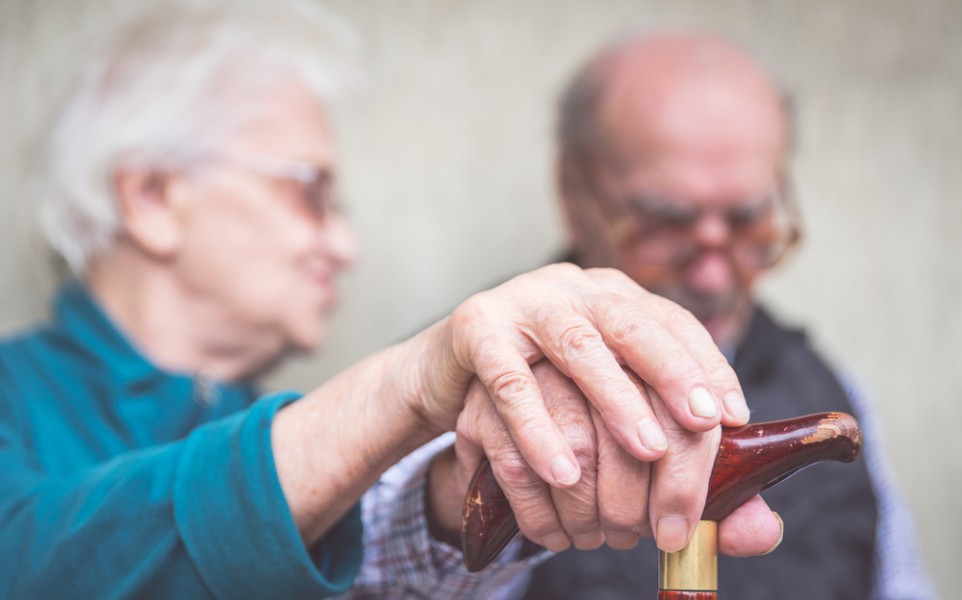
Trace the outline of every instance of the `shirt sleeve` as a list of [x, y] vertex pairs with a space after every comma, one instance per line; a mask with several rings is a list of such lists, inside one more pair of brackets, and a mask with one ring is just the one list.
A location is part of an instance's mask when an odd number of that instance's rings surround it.
[[464, 566], [460, 550], [435, 540], [429, 535], [425, 507], [426, 474], [432, 458], [453, 443], [454, 433], [449, 433], [420, 448], [386, 472], [362, 500], [362, 515], [364, 526], [364, 559], [354, 588], [343, 599], [457, 598], [461, 600], [511, 598], [524, 589], [531, 569], [551, 555], [546, 550], [521, 559], [521, 539], [514, 540], [495, 561], [479, 573], [469, 573]]
[[296, 397], [281, 394], [258, 401], [249, 410], [197, 429], [184, 441], [127, 453], [88, 469], [58, 477], [44, 473], [30, 444], [21, 436], [11, 398], [0, 398], [0, 597], [21, 598], [321, 598], [343, 592], [350, 586], [360, 562], [361, 533], [359, 507], [353, 510], [309, 554], [298, 535], [276, 476], [270, 442], [270, 425], [276, 410]]
[[878, 504], [878, 517], [873, 572], [874, 576], [871, 600], [937, 600], [939, 596], [923, 561], [910, 508], [884, 451], [884, 434], [877, 410], [862, 384], [856, 378], [849, 376], [840, 380], [859, 421], [866, 440], [863, 451]]
[[314, 597], [331, 595], [349, 589], [361, 560], [361, 527], [357, 507], [330, 530], [308, 554], [291, 516], [278, 479], [271, 449], [270, 432], [273, 416], [283, 404], [293, 399], [287, 394], [257, 403], [243, 418], [218, 422], [195, 430], [189, 437], [177, 461], [173, 495], [173, 510], [178, 532], [202, 579], [218, 598]]

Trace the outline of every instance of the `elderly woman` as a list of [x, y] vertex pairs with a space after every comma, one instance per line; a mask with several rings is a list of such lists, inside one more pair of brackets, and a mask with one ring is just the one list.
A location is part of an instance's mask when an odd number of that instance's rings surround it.
[[[112, 35], [68, 104], [50, 140], [49, 185], [41, 213], [49, 240], [74, 273], [58, 295], [52, 322], [0, 344], [0, 595], [7, 597], [319, 598], [348, 591], [387, 597], [485, 597], [529, 563], [516, 554], [475, 576], [452, 564], [457, 552], [443, 541], [455, 537], [466, 478], [483, 452], [490, 455], [528, 538], [550, 549], [632, 544], [653, 528], [663, 549], [684, 545], [700, 512], [719, 423], [738, 424], [748, 419], [738, 382], [705, 333], [687, 313], [637, 287], [619, 273], [558, 265], [525, 275], [466, 301], [449, 316], [408, 340], [367, 357], [307, 394], [256, 395], [252, 382], [291, 350], [314, 350], [324, 341], [323, 326], [336, 300], [336, 276], [355, 259], [355, 239], [331, 198], [336, 169], [326, 108], [349, 73], [344, 25], [312, 3], [286, 2], [164, 3], [137, 15]], [[777, 542], [779, 522], [759, 499], [722, 523], [723, 550], [758, 554]], [[599, 415], [589, 444], [571, 444], [553, 420], [561, 412]], [[420, 451], [379, 482], [385, 471], [413, 450], [458, 426], [458, 455], [447, 441]], [[672, 466], [660, 475], [646, 463], [658, 458]], [[600, 477], [623, 482], [593, 493]], [[636, 373], [650, 388], [637, 388], [622, 367]], [[367, 495], [363, 542], [360, 499]], [[680, 442], [668, 449], [665, 430]]]

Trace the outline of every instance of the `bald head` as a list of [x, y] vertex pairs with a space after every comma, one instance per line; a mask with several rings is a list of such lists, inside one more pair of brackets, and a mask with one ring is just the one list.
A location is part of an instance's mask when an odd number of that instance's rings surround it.
[[[589, 61], [573, 80], [562, 99], [559, 118], [559, 137], [562, 148], [580, 154], [618, 158], [621, 152], [643, 153], [646, 146], [674, 136], [695, 137], [704, 140], [720, 140], [737, 136], [739, 130], [749, 135], [764, 131], [786, 151], [790, 134], [786, 98], [770, 76], [754, 58], [724, 39], [708, 34], [680, 34], [634, 35], [611, 44]], [[627, 125], [632, 129], [626, 132], [621, 129]]]
[[751, 311], [754, 282], [773, 263], [770, 257], [792, 237], [794, 224], [782, 228], [778, 216], [784, 170], [790, 135], [785, 99], [776, 84], [755, 59], [722, 38], [702, 34], [664, 34], [623, 39], [605, 48], [580, 71], [563, 97], [559, 125], [560, 149], [559, 182], [572, 250], [583, 265], [618, 268], [649, 289], [674, 300], [696, 314], [722, 344], [735, 339]]

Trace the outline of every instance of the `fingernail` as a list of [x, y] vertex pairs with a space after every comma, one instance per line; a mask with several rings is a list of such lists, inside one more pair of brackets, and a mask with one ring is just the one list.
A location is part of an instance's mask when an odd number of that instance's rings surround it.
[[697, 416], [707, 418], [715, 418], [718, 414], [718, 408], [713, 395], [705, 388], [700, 386], [692, 389], [689, 396], [689, 403], [692, 413]]
[[784, 535], [784, 523], [779, 514], [773, 511], [773, 515], [778, 519], [780, 528], [779, 532], [779, 536], [775, 543], [765, 552], [762, 555], [768, 554], [774, 551], [781, 543], [783, 539]]
[[640, 539], [637, 534], [621, 532], [605, 532], [605, 543], [613, 549], [620, 550], [628, 550], [637, 546]]
[[641, 442], [645, 447], [653, 451], [662, 452], [667, 450], [668, 445], [667, 440], [657, 422], [652, 417], [644, 417], [638, 421], [638, 430]]
[[688, 536], [689, 522], [686, 517], [678, 515], [672, 515], [661, 517], [658, 522], [656, 532], [656, 544], [659, 549], [668, 552], [676, 552], [684, 548], [688, 541]]
[[557, 483], [568, 486], [577, 483], [580, 477], [579, 471], [576, 465], [563, 455], [559, 455], [553, 460], [551, 466], [552, 475]]
[[560, 552], [566, 550], [570, 545], [570, 539], [562, 532], [553, 532], [546, 535], [542, 540], [542, 545], [549, 550], [556, 552]]
[[731, 415], [745, 422], [749, 420], [750, 415], [748, 406], [744, 398], [741, 394], [735, 392], [731, 392], [724, 397], [723, 401], [727, 412]]
[[605, 533], [599, 530], [594, 532], [572, 535], [571, 542], [574, 547], [580, 550], [590, 550], [598, 548], [605, 543]]

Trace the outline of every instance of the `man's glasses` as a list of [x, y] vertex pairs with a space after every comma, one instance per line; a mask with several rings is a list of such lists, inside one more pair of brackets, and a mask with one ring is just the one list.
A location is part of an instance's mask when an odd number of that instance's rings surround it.
[[696, 229], [708, 216], [720, 218], [727, 230], [727, 238], [732, 257], [740, 265], [752, 268], [765, 268], [778, 262], [800, 237], [798, 217], [787, 185], [774, 185], [769, 192], [733, 203], [726, 207], [710, 208], [686, 205], [679, 201], [662, 196], [646, 194], [629, 195], [616, 203], [612, 197], [604, 202], [603, 210], [617, 244], [630, 252], [635, 259], [648, 264], [669, 266], [684, 265], [698, 254]]
[[320, 222], [330, 215], [338, 213], [340, 209], [335, 196], [333, 174], [329, 168], [307, 162], [261, 154], [226, 153], [213, 156], [214, 160], [251, 171], [291, 188], [309, 214]]

